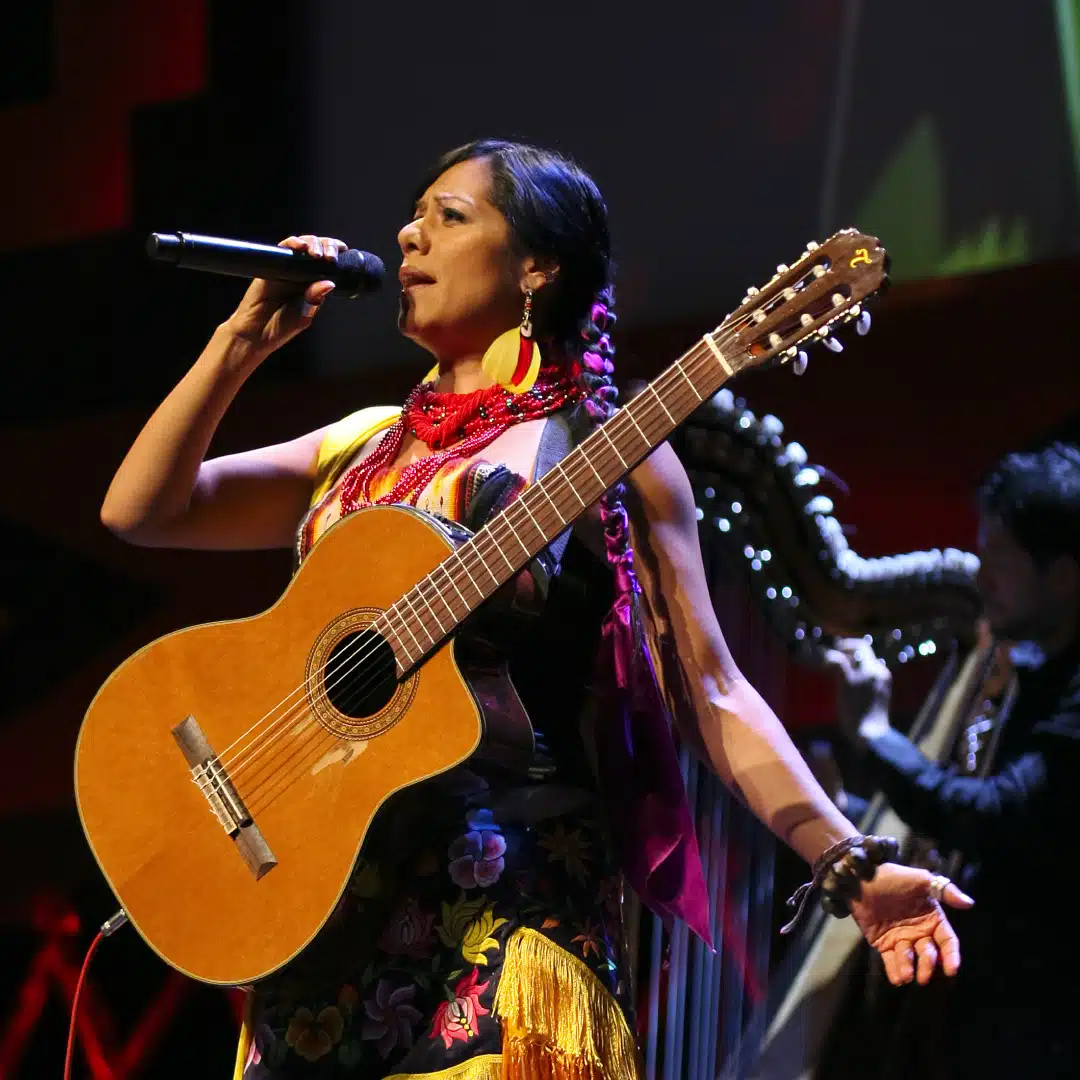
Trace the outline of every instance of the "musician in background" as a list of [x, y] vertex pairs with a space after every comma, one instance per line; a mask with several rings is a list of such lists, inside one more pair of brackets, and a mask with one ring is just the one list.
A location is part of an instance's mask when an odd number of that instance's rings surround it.
[[988, 770], [982, 778], [929, 760], [889, 722], [890, 674], [863, 642], [845, 642], [829, 656], [840, 674], [839, 725], [864, 751], [866, 767], [900, 816], [918, 833], [935, 840], [940, 851], [963, 855], [962, 885], [979, 898], [976, 908], [957, 917], [964, 944], [965, 970], [953, 989], [953, 1003], [946, 1025], [951, 1076], [1075, 1077], [1080, 1041], [1075, 1011], [1080, 936], [1073, 927], [1080, 875], [1074, 831], [1080, 821], [1080, 448], [1057, 441], [1035, 450], [1007, 455], [991, 472], [979, 492], [981, 566], [978, 579], [986, 619], [996, 639], [1009, 642], [1018, 685]]
[[[863, 851], [857, 831], [814, 782], [776, 717], [734, 666], [717, 624], [702, 564], [691, 487], [671, 447], [664, 445], [575, 525], [570, 540], [482, 614], [502, 621], [488, 641], [501, 645], [518, 693], [547, 740], [546, 760], [516, 779], [471, 769], [404, 791], [382, 807], [338, 912], [304, 955], [258, 987], [246, 1076], [506, 1078], [630, 1077], [636, 1073], [619, 918], [624, 872], [649, 904], [707, 933], [708, 898], [670, 735], [632, 613], [638, 588], [667, 688], [686, 692], [674, 712], [684, 736], [754, 812], [825, 876]], [[444, 156], [418, 187], [398, 239], [402, 253], [400, 330], [432, 355], [437, 365], [398, 410], [366, 409], [284, 444], [206, 459], [213, 433], [235, 394], [262, 361], [312, 322], [333, 283], [299, 287], [258, 280], [215, 333], [191, 370], [153, 414], [120, 466], [101, 509], [104, 524], [134, 544], [223, 549], [291, 547], [302, 561], [323, 532], [345, 515], [374, 504], [405, 503], [479, 529], [614, 410], [611, 266], [606, 207], [592, 179], [564, 158], [529, 147], [483, 141]], [[886, 844], [858, 856], [881, 863], [850, 909], [899, 984], [958, 966], [958, 945], [938, 900], [960, 907], [971, 903], [954, 886], [936, 893], [930, 873], [885, 862]], [[303, 236], [284, 242], [315, 256], [334, 257], [345, 245], [329, 237]]]

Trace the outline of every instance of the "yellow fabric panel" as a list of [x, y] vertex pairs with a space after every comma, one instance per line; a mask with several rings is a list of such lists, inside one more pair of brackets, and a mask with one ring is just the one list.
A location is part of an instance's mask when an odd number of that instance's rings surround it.
[[469, 1059], [447, 1069], [435, 1072], [399, 1074], [394, 1074], [386, 1080], [502, 1080], [503, 1072], [501, 1054], [488, 1054]]
[[315, 487], [310, 505], [314, 506], [330, 489], [339, 477], [341, 471], [367, 440], [392, 425], [400, 415], [400, 408], [392, 406], [373, 406], [355, 412], [331, 425], [327, 430], [319, 447]]
[[248, 990], [245, 994], [240, 1032], [234, 1067], [233, 1080], [242, 1080], [253, 1037], [253, 1011], [254, 993]]

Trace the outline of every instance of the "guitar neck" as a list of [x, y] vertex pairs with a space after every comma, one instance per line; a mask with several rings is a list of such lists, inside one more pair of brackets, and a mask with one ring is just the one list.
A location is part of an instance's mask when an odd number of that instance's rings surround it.
[[725, 328], [732, 317], [711, 334], [706, 335], [624, 407], [594, 431], [537, 482], [526, 489], [381, 616], [377, 628], [393, 647], [402, 675], [449, 636], [473, 612], [673, 432], [705, 400], [742, 366], [741, 357], [724, 355]]

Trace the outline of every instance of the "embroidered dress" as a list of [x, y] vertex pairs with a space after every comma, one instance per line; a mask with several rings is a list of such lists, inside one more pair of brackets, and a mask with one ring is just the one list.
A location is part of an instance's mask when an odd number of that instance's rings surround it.
[[[610, 853], [580, 723], [604, 614], [611, 602], [611, 578], [606, 566], [571, 538], [556, 576], [534, 573], [505, 605], [494, 604], [488, 638], [502, 642], [515, 687], [536, 729], [544, 780], [509, 776], [467, 766], [399, 793], [380, 809], [338, 908], [312, 945], [283, 971], [259, 985], [249, 999], [251, 1043], [240, 1049], [244, 1080], [296, 1077], [495, 1078], [606, 1080], [638, 1076], [629, 1009], [621, 920], [622, 877]], [[451, 460], [422, 491], [417, 507], [476, 528], [523, 490], [527, 481], [499, 464]], [[333, 483], [354, 456], [357, 445], [335, 446], [332, 431], [320, 459], [324, 472], [313, 506], [298, 535], [298, 559], [304, 557], [327, 520], [334, 498]], [[352, 426], [370, 434], [394, 420], [386, 410]], [[399, 474], [387, 469], [372, 484], [375, 498], [392, 488]]]

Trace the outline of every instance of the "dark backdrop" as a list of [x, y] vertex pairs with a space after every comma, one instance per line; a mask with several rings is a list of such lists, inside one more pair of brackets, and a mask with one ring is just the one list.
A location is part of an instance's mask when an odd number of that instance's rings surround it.
[[[177, 626], [259, 610], [279, 592], [289, 570], [286, 554], [224, 555], [132, 550], [107, 535], [96, 520], [102, 492], [133, 434], [240, 294], [241, 284], [146, 264], [141, 246], [148, 231], [177, 228], [269, 240], [307, 229], [334, 233], [391, 260], [416, 173], [447, 146], [484, 133], [528, 137], [577, 155], [598, 177], [611, 205], [620, 277], [620, 375], [652, 374], [735, 304], [744, 289], [823, 232], [849, 222], [883, 236], [902, 282], [877, 308], [876, 330], [837, 357], [819, 352], [802, 380], [782, 371], [751, 376], [738, 387], [758, 412], [775, 411], [810, 452], [852, 486], [837, 508], [864, 555], [974, 542], [967, 491], [993, 455], [1077, 411], [1076, 249], [1076, 186], [1052, 5], [819, 3], [612, 5], [415, 5], [375, 9], [350, 2], [268, 5], [221, 0], [42, 0], [7, 11], [0, 41], [1, 287], [5, 301], [0, 366], [0, 663], [6, 690], [0, 709], [0, 856], [7, 871], [0, 909], [0, 1074], [18, 1058], [24, 1076], [56, 1075], [72, 964], [112, 904], [77, 829], [70, 766], [80, 716], [108, 671], [147, 640]], [[394, 289], [366, 302], [334, 301], [309, 339], [299, 339], [256, 374], [222, 427], [218, 451], [288, 437], [371, 401], [399, 400], [423, 361], [393, 333]], [[228, 1055], [234, 1025], [223, 994], [174, 983], [131, 934], [109, 943], [94, 967], [91, 1014], [113, 1058], [132, 1031], [147, 1041], [128, 1051], [149, 1076], [217, 1070]], [[828, 719], [828, 688], [803, 676], [789, 679], [785, 717], [792, 725]], [[949, 271], [1005, 267], [994, 272], [942, 277]]]

